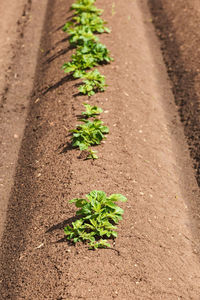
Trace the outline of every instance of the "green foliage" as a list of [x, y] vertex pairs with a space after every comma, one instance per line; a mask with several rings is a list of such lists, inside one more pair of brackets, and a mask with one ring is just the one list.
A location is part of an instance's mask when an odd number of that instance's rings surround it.
[[84, 119], [79, 119], [84, 123], [80, 125], [77, 125], [76, 129], [70, 130], [73, 134], [72, 139], [72, 146], [77, 147], [82, 151], [86, 150], [86, 153], [88, 153], [87, 159], [98, 159], [97, 151], [92, 150], [87, 148], [92, 145], [96, 145], [100, 144], [103, 138], [105, 138], [104, 134], [107, 134], [109, 131], [108, 127], [103, 125], [103, 122], [97, 119], [92, 120], [94, 121], [89, 121], [88, 118], [93, 117], [103, 112], [103, 111], [100, 107], [91, 105], [86, 103], [83, 104], [87, 110], [81, 113], [86, 118]]
[[83, 26], [79, 25], [81, 26], [74, 27], [70, 29], [67, 31], [70, 36], [70, 38], [69, 40], [71, 44], [83, 45], [89, 41], [93, 41], [97, 42], [99, 40], [92, 32], [89, 26]]
[[89, 249], [103, 248], [110, 247], [110, 244], [104, 238], [117, 238], [116, 225], [122, 218], [124, 211], [114, 203], [118, 201], [125, 202], [128, 200], [123, 195], [119, 194], [112, 194], [111, 196], [107, 197], [106, 193], [102, 191], [98, 191], [94, 190], [89, 193], [86, 197], [86, 199], [78, 198], [70, 200], [70, 203], [75, 203], [76, 207], [80, 208], [75, 214], [81, 218], [72, 223], [72, 226], [67, 225], [64, 230], [67, 237], [67, 239], [71, 240], [75, 243], [81, 241], [85, 242], [89, 242]]
[[76, 3], [72, 4], [71, 9], [71, 10], [75, 10], [75, 14], [77, 14], [79, 15], [83, 13], [93, 13], [99, 16], [101, 15], [103, 11], [100, 9], [99, 9], [93, 5], [95, 1], [93, 0], [84, 0], [80, 1], [76, 1]]
[[97, 119], [96, 119], [92, 121], [83, 119], [82, 122], [84, 123], [77, 126], [76, 129], [70, 130], [73, 134], [72, 139], [72, 146], [75, 147], [79, 147], [80, 150], [87, 150], [89, 146], [95, 145], [99, 145], [104, 138], [106, 137], [103, 135], [109, 133], [109, 130], [107, 126], [104, 126], [102, 121]]
[[84, 75], [85, 80], [83, 82], [83, 86], [82, 84], [79, 88], [79, 90], [82, 94], [90, 96], [94, 95], [97, 91], [104, 91], [106, 86], [105, 81], [105, 77], [99, 73], [99, 72], [96, 68], [96, 70], [89, 72]]
[[97, 15], [93, 13], [83, 13], [73, 18], [76, 23], [77, 24], [78, 24], [90, 27], [90, 29], [92, 32], [99, 33], [103, 33], [105, 32], [110, 33], [110, 29], [104, 26], [106, 23], [102, 18]]
[[95, 72], [86, 73], [87, 70], [97, 66], [104, 63], [108, 63], [113, 60], [110, 56], [109, 52], [105, 45], [100, 43], [98, 37], [95, 36], [94, 33], [101, 33], [105, 32], [109, 33], [111, 31], [105, 26], [106, 22], [100, 17], [102, 11], [94, 6], [95, 0], [77, 0], [73, 5], [72, 3], [71, 9], [75, 11], [71, 21], [66, 23], [63, 28], [63, 31], [69, 33], [69, 40], [71, 44], [77, 48], [75, 53], [71, 57], [71, 61], [63, 64], [62, 68], [65, 73], [73, 73], [73, 78], [85, 78], [85, 80], [78, 90], [82, 93], [90, 96], [94, 94], [98, 91], [105, 91], [105, 76], [100, 75], [99, 71]]
[[83, 104], [85, 107], [86, 111], [81, 113], [83, 114], [81, 115], [83, 115], [87, 118], [93, 117], [97, 115], [102, 113], [103, 111], [100, 107], [96, 106], [93, 106], [89, 104], [85, 103]]
[[64, 64], [62, 68], [63, 68], [64, 72], [67, 73], [74, 72], [73, 76], [75, 77], [73, 78], [78, 78], [84, 76], [85, 74], [85, 72], [84, 71], [97, 65], [97, 63], [95, 60], [95, 59], [91, 53], [86, 54], [76, 53], [72, 55], [72, 61], [69, 62]]
[[89, 54], [89, 53], [92, 54], [97, 64], [102, 63], [104, 63], [102, 62], [108, 63], [113, 60], [110, 56], [110, 54], [106, 46], [103, 44], [99, 42], [95, 42], [92, 40], [90, 40], [86, 42], [85, 41], [84, 45], [77, 47], [77, 53], [82, 55]]
[[92, 160], [97, 159], [98, 159], [98, 157], [96, 153], [98, 152], [91, 149], [86, 150], [89, 152], [88, 157], [87, 155], [87, 159], [94, 159]]
[[69, 33], [67, 34], [72, 34], [71, 30], [77, 27], [80, 28], [89, 28], [92, 33], [103, 33], [105, 32], [110, 33], [110, 29], [104, 26], [106, 23], [102, 18], [97, 15], [93, 13], [86, 13], [84, 12], [79, 15], [72, 18], [72, 21], [66, 23], [63, 28], [63, 31]]
[[106, 47], [106, 46], [100, 43], [95, 43], [94, 41], [90, 40], [82, 46], [78, 46], [76, 53], [72, 55], [72, 60], [69, 62], [64, 64], [62, 68], [63, 68], [64, 72], [67, 73], [74, 72], [73, 76], [75, 77], [73, 78], [78, 78], [85, 77], [86, 73], [85, 70], [90, 69], [97, 65], [101, 63], [107, 63], [111, 61], [112, 59], [109, 54], [109, 52]]

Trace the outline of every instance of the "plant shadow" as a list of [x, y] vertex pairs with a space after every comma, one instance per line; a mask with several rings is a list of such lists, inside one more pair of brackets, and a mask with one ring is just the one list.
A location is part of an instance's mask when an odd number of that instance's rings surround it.
[[69, 82], [75, 80], [73, 76], [70, 74], [71, 75], [67, 75], [62, 78], [57, 82], [49, 86], [44, 90], [41, 92], [43, 96], [44, 95], [47, 94], [49, 91], [54, 90], [63, 85], [67, 82]]
[[[64, 143], [59, 146], [57, 150], [58, 152], [59, 150], [59, 154], [62, 154], [67, 153], [67, 152], [75, 149], [70, 142], [66, 142], [68, 143]], [[68, 137], [72, 135], [71, 133], [66, 136]]]
[[[74, 222], [80, 218], [81, 217], [76, 216], [72, 216], [74, 217], [71, 217], [63, 221], [52, 226], [47, 230], [46, 231], [45, 233], [51, 233], [57, 230], [64, 230], [64, 229], [67, 225], [72, 226], [72, 222]], [[66, 243], [70, 246], [74, 246], [74, 243], [66, 238], [66, 236], [62, 236], [64, 237], [60, 238], [54, 242], [53, 242], [54, 244], [61, 243]]]
[[76, 92], [78, 93], [74, 93], [73, 96], [75, 98], [76, 98], [80, 96], [86, 97], [86, 95], [89, 99], [89, 96], [87, 95], [82, 94], [81, 92]]
[[48, 64], [50, 63], [61, 56], [65, 54], [74, 48], [74, 47], [70, 45], [70, 46], [67, 47], [58, 51], [58, 52], [54, 54], [50, 57], [44, 62], [42, 63], [44, 64]]
[[[50, 227], [45, 233], [51, 233], [55, 231], [56, 230], [64, 230], [64, 229], [67, 225], [72, 226], [72, 223], [81, 218], [79, 217], [81, 216], [76, 216], [76, 215], [74, 216], [69, 218], [65, 220]], [[67, 239], [66, 236], [63, 236], [63, 237], [52, 243], [55, 243], [53, 244], [62, 243], [66, 243], [70, 246], [74, 246], [75, 245], [74, 242]], [[120, 257], [120, 251], [116, 249], [113, 247], [109, 247], [107, 248], [99, 248], [99, 250], [110, 250], [115, 251]], [[114, 238], [113, 238], [108, 239], [113, 241], [116, 239]], [[89, 250], [95, 251], [95, 249], [91, 249]], [[97, 242], [100, 238], [100, 236], [98, 240], [97, 238]]]
[[[54, 33], [62, 29], [66, 23], [65, 21], [65, 23], [57, 27], [53, 32]], [[74, 14], [73, 14], [69, 16], [64, 20], [68, 21], [71, 20], [74, 16]], [[68, 13], [71, 11], [69, 10], [67, 13]]]
[[68, 225], [70, 225], [71, 227], [72, 223], [73, 222], [74, 222], [80, 218], [79, 216], [75, 216], [71, 217], [65, 220], [50, 227], [45, 233], [50, 233], [56, 230], [63, 229]]
[[68, 37], [70, 36], [66, 37], [55, 43], [55, 45], [53, 46], [48, 50], [44, 53], [44, 56], [46, 56], [59, 45], [62, 43], [67, 42], [68, 41], [70, 37]]

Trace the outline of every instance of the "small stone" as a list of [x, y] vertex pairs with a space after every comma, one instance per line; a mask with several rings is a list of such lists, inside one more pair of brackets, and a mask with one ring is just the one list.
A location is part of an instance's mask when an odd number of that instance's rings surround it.
[[44, 243], [41, 243], [40, 245], [35, 248], [38, 249], [39, 249], [44, 246]]

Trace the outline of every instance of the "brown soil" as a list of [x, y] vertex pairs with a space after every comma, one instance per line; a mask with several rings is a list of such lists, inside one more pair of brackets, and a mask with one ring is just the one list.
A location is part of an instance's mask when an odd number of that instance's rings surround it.
[[[29, 0], [21, 0], [17, 1], [9, 0], [8, 1], [2, 0], [0, 3], [0, 66], [1, 71], [0, 78], [0, 193], [1, 197], [0, 202], [0, 242], [2, 234], [4, 222], [6, 217], [7, 206], [9, 199], [14, 177], [16, 164], [25, 125], [29, 103], [30, 93], [32, 92], [34, 75], [37, 62], [38, 51], [46, 9], [47, 0], [42, 1], [39, 5]], [[40, 9], [40, 15], [37, 14], [38, 8]]]
[[148, 0], [154, 18], [153, 19], [157, 30], [157, 34], [161, 40], [161, 46], [168, 71], [169, 76], [172, 82], [172, 88], [176, 103], [178, 107], [181, 119], [184, 125], [185, 134], [187, 137], [191, 156], [194, 162], [194, 167], [196, 170], [196, 176], [199, 186], [200, 184], [200, 113], [200, 58], [199, 60], [200, 51], [199, 47], [200, 41], [199, 27], [200, 23], [200, 4], [198, 0], [186, 1], [179, 0], [175, 1]]
[[[111, 35], [101, 35], [101, 41], [107, 45], [115, 59], [113, 63], [99, 68], [106, 77], [109, 85], [105, 93], [98, 94], [91, 98], [76, 95], [78, 89], [70, 76], [65, 76], [60, 69], [64, 61], [68, 61], [72, 52], [69, 46], [66, 35], [60, 29], [71, 14], [68, 10], [72, 1], [54, 0], [48, 8], [47, 20], [41, 46], [42, 52], [38, 64], [33, 95], [15, 177], [15, 182], [10, 199], [5, 232], [3, 238], [1, 265], [1, 299], [19, 300], [24, 299], [72, 300], [77, 299], [173, 299], [199, 299], [200, 291], [200, 275], [198, 230], [199, 226], [199, 190], [192, 167], [183, 131], [174, 102], [161, 54], [146, 1], [120, 1], [98, 0], [96, 5], [106, 10], [104, 16], [112, 30]], [[75, 214], [75, 208], [67, 203], [69, 199], [84, 195], [93, 189], [104, 190], [107, 194], [121, 193], [128, 197], [128, 202], [121, 205], [125, 209], [124, 219], [120, 223], [118, 229], [118, 238], [112, 243], [113, 248], [90, 252], [84, 244], [70, 245], [64, 238], [63, 229]], [[101, 106], [105, 112], [102, 117], [110, 132], [105, 143], [98, 147], [99, 159], [95, 161], [87, 161], [81, 158], [79, 151], [70, 147], [69, 131], [77, 124], [77, 117], [82, 111], [82, 103], [87, 101]]]

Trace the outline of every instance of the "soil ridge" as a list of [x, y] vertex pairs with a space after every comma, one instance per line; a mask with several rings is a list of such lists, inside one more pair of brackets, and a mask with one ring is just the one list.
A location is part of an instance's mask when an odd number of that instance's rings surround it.
[[[1, 291], [4, 299], [20, 300], [25, 299], [71, 300], [80, 299], [109, 299], [165, 299], [174, 300], [178, 298], [198, 300], [200, 292], [200, 268], [197, 256], [197, 251], [191, 231], [190, 213], [187, 205], [190, 198], [198, 198], [191, 191], [198, 188], [195, 181], [182, 129], [177, 114], [162, 57], [145, 1], [128, 1], [116, 1], [114, 7], [112, 0], [98, 0], [96, 5], [105, 9], [104, 16], [112, 30], [111, 35], [102, 35], [101, 40], [110, 49], [115, 61], [111, 64], [100, 68], [108, 81], [108, 90], [89, 99], [85, 97], [73, 97], [78, 92], [74, 81], [62, 74], [60, 68], [64, 60], [69, 60], [72, 53], [65, 34], [60, 30], [71, 13], [67, 11], [72, 1], [67, 4], [65, 0], [54, 0], [54, 6], [48, 6], [48, 14], [41, 46], [42, 50], [35, 79], [35, 86], [28, 117], [26, 130], [20, 153], [15, 182], [10, 200], [6, 230], [4, 235]], [[113, 243], [113, 249], [94, 251], [88, 251], [87, 246], [81, 244], [73, 246], [64, 239], [63, 228], [75, 216], [75, 208], [67, 202], [74, 197], [82, 197], [92, 189], [103, 190], [108, 194], [116, 192], [125, 195], [129, 202], [121, 204], [125, 212], [123, 221], [119, 223], [118, 237]], [[82, 112], [82, 103], [87, 101], [102, 107], [105, 112], [101, 117], [110, 130], [107, 140], [98, 147], [99, 161], [86, 161], [80, 158], [79, 151], [66, 146], [71, 142], [68, 133], [77, 123], [77, 117]], [[183, 191], [181, 173], [188, 174], [188, 195]]]

